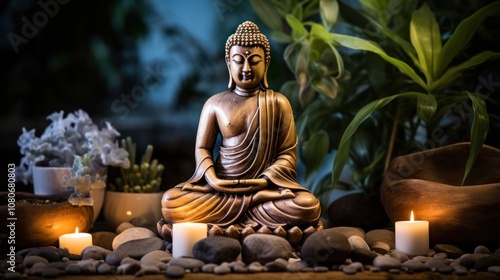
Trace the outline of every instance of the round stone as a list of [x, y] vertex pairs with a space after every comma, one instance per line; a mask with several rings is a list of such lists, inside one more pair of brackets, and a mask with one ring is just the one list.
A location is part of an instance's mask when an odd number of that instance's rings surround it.
[[79, 265], [75, 264], [71, 264], [67, 266], [66, 265], [65, 271], [64, 269], [66, 275], [78, 275], [80, 274], [82, 269]]
[[120, 275], [132, 275], [136, 273], [141, 270], [141, 265], [137, 262], [130, 262], [132, 263], [121, 264], [121, 265], [117, 267], [117, 273]]
[[378, 241], [380, 242], [375, 242], [370, 246], [372, 250], [379, 254], [384, 255], [388, 253], [391, 249], [390, 245], [384, 242]]
[[116, 234], [120, 234], [126, 230], [132, 228], [134, 228], [134, 225], [128, 222], [124, 222], [119, 225], [118, 226], [116, 229]]
[[48, 260], [42, 257], [38, 256], [28, 256], [24, 258], [23, 263], [24, 267], [29, 268], [31, 268], [34, 264], [39, 263], [48, 264], [49, 262]]
[[161, 262], [163, 260], [167, 258], [172, 258], [172, 256], [170, 253], [163, 250], [156, 250], [148, 253], [141, 258], [140, 261], [143, 264], [148, 264]]
[[61, 261], [59, 260], [61, 260], [55, 249], [49, 248], [39, 248], [41, 249], [36, 248], [34, 249], [29, 251], [26, 255], [26, 257], [33, 256], [38, 256], [44, 258], [49, 262]]
[[207, 263], [213, 263], [220, 264], [224, 262], [231, 262], [235, 260], [240, 255], [242, 248], [239, 241], [233, 238], [226, 237], [220, 236], [212, 236], [203, 239], [195, 243], [193, 247], [193, 253], [194, 257]]
[[476, 247], [475, 246], [474, 253], [475, 254], [488, 254], [490, 253], [489, 249], [486, 246], [480, 245]]
[[116, 250], [118, 251], [112, 251], [106, 255], [106, 260], [105, 258], [106, 263], [107, 263], [112, 266], [118, 266], [121, 264], [122, 260], [128, 257], [129, 257], [128, 253], [124, 251], [120, 251]]
[[283, 272], [287, 270], [287, 263], [285, 263], [278, 261], [272, 261], [265, 264], [265, 266], [266, 270], [270, 272]]
[[121, 251], [125, 251], [131, 257], [135, 259], [139, 259], [148, 253], [157, 250], [163, 250], [165, 249], [163, 240], [157, 237], [152, 237], [148, 238], [138, 239], [131, 240], [121, 244], [116, 250]]
[[357, 269], [353, 266], [348, 265], [343, 267], [342, 268], [342, 272], [349, 275], [353, 275], [357, 273]]
[[152, 231], [146, 228], [138, 227], [133, 227], [135, 228], [131, 228], [127, 229], [119, 234], [115, 237], [112, 243], [112, 247], [114, 251], [115, 250], [122, 244], [126, 242], [138, 239], [143, 239], [152, 237], [156, 237], [156, 234]]
[[420, 272], [425, 271], [426, 267], [425, 267], [424, 263], [421, 262], [417, 260], [411, 259], [413, 260], [408, 260], [402, 263], [402, 266], [407, 269], [408, 272]]
[[402, 263], [408, 260], [409, 260], [409, 258], [406, 254], [396, 250], [392, 251], [391, 250], [390, 256], [397, 259]]
[[359, 262], [363, 264], [372, 264], [374, 259], [378, 256], [378, 254], [372, 251], [364, 249], [357, 248], [353, 248], [350, 254], [350, 256], [351, 260], [355, 262]]
[[231, 271], [231, 269], [228, 264], [224, 265], [224, 264], [215, 267], [213, 273], [219, 275], [229, 274]]
[[390, 230], [382, 229], [377, 229], [369, 231], [365, 235], [365, 240], [368, 245], [373, 249], [373, 245], [377, 242], [383, 242], [389, 245], [389, 249], [388, 251], [395, 248], [395, 235], [394, 231]]
[[356, 236], [360, 237], [364, 239], [365, 235], [365, 231], [360, 228], [352, 227], [341, 226], [336, 227], [330, 228], [332, 230], [338, 232], [342, 234], [347, 238], [351, 237], [352, 236]]
[[285, 239], [281, 237], [275, 235], [255, 233], [248, 236], [243, 240], [242, 249], [242, 258], [245, 263], [251, 263], [256, 261], [262, 263], [260, 264], [265, 264], [274, 260], [278, 258], [282, 258], [287, 259], [291, 257], [292, 253], [292, 248], [289, 242]]
[[373, 264], [375, 266], [380, 268], [381, 270], [388, 271], [391, 269], [399, 269], [402, 265], [400, 261], [387, 255], [382, 255], [384, 256], [378, 256], [374, 259]]
[[366, 242], [362, 237], [355, 235], [348, 237], [348, 241], [351, 246], [351, 249], [358, 248], [368, 250], [370, 250], [370, 248]]
[[439, 258], [429, 258], [425, 263], [426, 268], [429, 270], [434, 272], [438, 271], [441, 267], [447, 266], [447, 265], [443, 259]]
[[113, 250], [112, 243], [114, 239], [117, 235], [116, 233], [108, 231], [99, 231], [101, 232], [97, 232], [91, 233], [92, 237], [92, 244], [98, 246], [107, 250]]
[[170, 265], [183, 267], [185, 269], [192, 269], [190, 270], [196, 269], [200, 269], [206, 264], [202, 261], [197, 259], [191, 258], [172, 258], [168, 263], [170, 267]]
[[169, 278], [173, 278], [175, 279], [184, 277], [185, 271], [185, 270], [183, 267], [175, 265], [169, 265], [165, 272], [166, 274]]
[[201, 271], [207, 273], [213, 273], [215, 267], [219, 266], [218, 265], [213, 263], [208, 263], [210, 264], [206, 264], [202, 266]]
[[303, 260], [309, 263], [316, 265], [316, 264], [329, 266], [333, 264], [342, 263], [349, 257], [351, 250], [351, 246], [344, 235], [329, 229], [325, 229], [314, 233], [305, 240], [301, 249], [301, 255]]
[[476, 260], [474, 267], [476, 270], [481, 271], [487, 271], [489, 267], [494, 266], [499, 266], [500, 264], [500, 257], [493, 255], [487, 255], [485, 256], [480, 258]]
[[110, 265], [106, 263], [101, 263], [97, 268], [97, 273], [102, 275], [107, 274], [112, 274], [112, 269]]
[[463, 255], [463, 251], [459, 248], [453, 245], [445, 244], [436, 244], [434, 247], [434, 251], [437, 253], [446, 253], [446, 255], [450, 258], [456, 259]]

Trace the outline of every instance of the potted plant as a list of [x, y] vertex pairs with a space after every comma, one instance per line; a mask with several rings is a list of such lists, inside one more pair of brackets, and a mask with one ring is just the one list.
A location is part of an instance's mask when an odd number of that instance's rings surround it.
[[[94, 123], [86, 112], [82, 110], [78, 110], [65, 116], [63, 111], [52, 113], [46, 118], [51, 121], [40, 137], [35, 136], [35, 129], [27, 131], [24, 127], [17, 141], [22, 156], [20, 163], [16, 168], [17, 179], [27, 184], [32, 182], [35, 195], [47, 195], [67, 191], [62, 184], [63, 176], [71, 176], [71, 167], [74, 163], [76, 156], [86, 156], [91, 159], [92, 171], [103, 176], [107, 174], [107, 166], [115, 166], [126, 167], [130, 166], [127, 151], [119, 147], [116, 139], [120, 134], [107, 121], [105, 127], [100, 128]], [[94, 207], [94, 216], [98, 216], [103, 201], [104, 189], [94, 191], [92, 195], [96, 200]]]
[[124, 222], [128, 222], [132, 219], [138, 217], [142, 217], [147, 224], [154, 226], [161, 217], [161, 206], [160, 202], [163, 194], [160, 190], [161, 182], [161, 177], [164, 170], [164, 165], [159, 163], [157, 159], [152, 160], [153, 146], [148, 145], [140, 161], [136, 161], [136, 144], [132, 141], [131, 136], [121, 140], [121, 147], [128, 152], [129, 161], [133, 164], [128, 168], [120, 168], [120, 177], [116, 178], [116, 184], [110, 183], [110, 190], [106, 192], [104, 207], [104, 216], [105, 220], [110, 227], [115, 228], [120, 224]]
[[[449, 17], [451, 11], [441, 11], [439, 21], [431, 10], [441, 3], [424, 4], [419, 7], [416, 1], [361, 1], [357, 9], [340, 1], [332, 0], [308, 1], [289, 1], [289, 6], [270, 1], [252, 0], [253, 7], [267, 25], [272, 28], [274, 38], [288, 44], [283, 56], [297, 79], [285, 83], [280, 91], [289, 97], [298, 114], [297, 121], [301, 146], [300, 155], [306, 169], [306, 182], [326, 207], [333, 191], [342, 187], [378, 193], [385, 172], [394, 156], [468, 140], [470, 149], [462, 178], [464, 182], [485, 141], [490, 123], [486, 102], [495, 103], [484, 90], [486, 86], [478, 87], [478, 76], [482, 73], [479, 69], [487, 60], [500, 58], [500, 53], [485, 49], [483, 45], [473, 44], [473, 37], [479, 29], [483, 35], [494, 33], [482, 24], [488, 17], [499, 14], [500, 2], [494, 2], [478, 10], [468, 11], [467, 16], [458, 21]], [[331, 212], [328, 216], [335, 218], [339, 213]], [[269, 14], [280, 15], [276, 17], [265, 16]], [[469, 74], [474, 68], [476, 75]], [[443, 10], [449, 7], [442, 3]], [[357, 211], [351, 217], [359, 216]], [[474, 92], [482, 88], [484, 92]], [[363, 220], [373, 220], [370, 216]]]

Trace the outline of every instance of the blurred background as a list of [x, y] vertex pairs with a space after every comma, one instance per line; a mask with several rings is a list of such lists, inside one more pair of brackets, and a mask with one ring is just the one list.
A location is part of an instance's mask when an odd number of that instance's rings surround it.
[[[248, 1], [150, 0], [73, 1], [67, 0], [37, 1], [18, 0], [14, 1], [0, 1], [0, 90], [1, 94], [0, 125], [1, 129], [0, 146], [2, 166], [12, 163], [19, 164], [20, 157], [19, 148], [16, 143], [23, 127], [29, 130], [34, 128], [38, 137], [49, 123], [46, 117], [53, 112], [64, 110], [65, 114], [80, 109], [85, 110], [95, 123], [102, 124], [108, 120], [121, 133], [121, 137], [131, 136], [138, 146], [138, 153], [142, 153], [147, 144], [154, 144], [154, 157], [166, 166], [163, 181], [166, 189], [189, 178], [194, 169], [194, 144], [199, 114], [204, 101], [210, 96], [227, 88], [228, 74], [224, 59], [225, 41], [241, 22], [248, 20], [255, 21], [266, 35], [266, 28], [257, 17]], [[293, 78], [293, 74], [280, 62], [284, 46], [271, 41], [274, 60], [271, 65], [270, 84], [277, 89], [283, 81]], [[22, 183], [17, 190], [23, 191]]]

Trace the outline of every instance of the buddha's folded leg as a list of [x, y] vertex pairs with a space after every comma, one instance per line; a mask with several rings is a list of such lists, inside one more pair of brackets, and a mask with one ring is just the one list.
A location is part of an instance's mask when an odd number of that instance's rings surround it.
[[257, 223], [272, 228], [291, 226], [297, 226], [301, 228], [305, 228], [309, 226], [314, 226], [318, 223], [321, 212], [320, 204], [317, 198], [309, 192], [303, 191], [294, 192], [295, 198], [270, 201], [265, 202], [249, 209], [242, 220], [242, 224], [249, 224], [249, 225]]
[[235, 223], [243, 214], [247, 210], [251, 200], [250, 195], [220, 194], [222, 193], [206, 193], [190, 191], [184, 191], [180, 188], [175, 187], [166, 191], [163, 196], [161, 201], [162, 209], [162, 214], [166, 223], [189, 222], [211, 223], [221, 226], [229, 225]]

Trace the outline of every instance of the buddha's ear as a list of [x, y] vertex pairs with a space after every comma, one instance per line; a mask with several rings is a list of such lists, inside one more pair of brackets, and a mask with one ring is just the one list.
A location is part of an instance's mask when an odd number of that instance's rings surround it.
[[271, 59], [270, 57], [265, 67], [265, 71], [264, 76], [262, 81], [262, 85], [265, 89], [269, 88], [267, 77], [268, 70], [270, 63]]
[[230, 64], [227, 60], [226, 63], [228, 70], [229, 77], [228, 88], [232, 90], [233, 89], [234, 89], [236, 85], [234, 80], [233, 79], [231, 73]]

